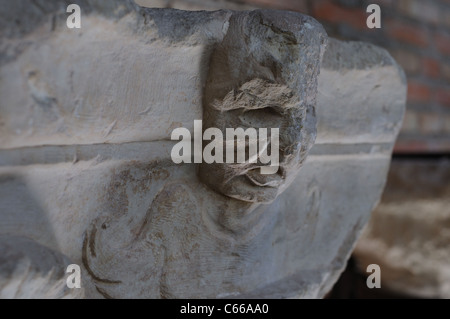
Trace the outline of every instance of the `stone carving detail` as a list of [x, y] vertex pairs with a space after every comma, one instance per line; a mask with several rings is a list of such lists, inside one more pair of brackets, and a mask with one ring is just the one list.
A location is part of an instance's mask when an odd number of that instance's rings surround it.
[[326, 37], [317, 22], [303, 15], [270, 11], [255, 11], [232, 14], [227, 32], [222, 42], [216, 47], [211, 56], [203, 99], [205, 128], [215, 127], [225, 132], [226, 128], [280, 128], [280, 167], [277, 173], [265, 176], [260, 174], [260, 163], [231, 164], [201, 164], [200, 169], [200, 177], [203, 182], [227, 196], [250, 202], [272, 202], [289, 184], [286, 179], [293, 180], [315, 140], [316, 130], [315, 108], [319, 67], [326, 43]]
[[[259, 10], [248, 12], [189, 12], [167, 9], [144, 9], [129, 1], [108, 1], [108, 5], [87, 0], [80, 3], [84, 9], [83, 27], [77, 31], [67, 29], [61, 16], [46, 21], [42, 12], [31, 9], [21, 13], [23, 18], [38, 23], [39, 28], [28, 28], [25, 21], [22, 29], [13, 31], [14, 19], [4, 21], [1, 29], [4, 45], [0, 57], [0, 76], [9, 80], [0, 82], [1, 105], [0, 146], [0, 216], [5, 222], [0, 225], [0, 235], [29, 237], [30, 249], [38, 245], [67, 257], [55, 265], [60, 267], [69, 262], [81, 265], [83, 293], [68, 293], [76, 297], [122, 298], [279, 297], [323, 297], [338, 277], [383, 188], [393, 143], [401, 123], [405, 99], [405, 82], [396, 64], [384, 50], [365, 44], [330, 40], [329, 50], [325, 51], [328, 39], [322, 27], [314, 19], [297, 13]], [[280, 129], [280, 168], [276, 174], [264, 175], [257, 172], [261, 164], [175, 164], [169, 155], [175, 142], [170, 140], [172, 129], [185, 127], [192, 131], [194, 120], [203, 119], [204, 128], [263, 127]], [[65, 2], [42, 1], [47, 16], [64, 8]], [[335, 93], [356, 86], [360, 93], [355, 97]], [[67, 292], [58, 285], [57, 277], [54, 297], [66, 296]], [[0, 10], [13, 9], [10, 1]], [[8, 274], [12, 283], [15, 275]]]

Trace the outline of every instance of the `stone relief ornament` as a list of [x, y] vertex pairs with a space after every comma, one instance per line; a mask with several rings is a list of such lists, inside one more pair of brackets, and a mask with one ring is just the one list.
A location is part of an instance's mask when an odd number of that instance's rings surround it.
[[[0, 23], [0, 226], [1, 245], [0, 258], [0, 297], [143, 298], [223, 298], [227, 297], [270, 298], [322, 298], [330, 289], [342, 271], [360, 233], [383, 190], [393, 145], [401, 125], [406, 97], [404, 73], [386, 51], [369, 44], [329, 39], [318, 21], [299, 13], [266, 10], [244, 11], [188, 11], [142, 8], [130, 0], [95, 1], [91, 0], [75, 1], [81, 8], [81, 28], [68, 28], [66, 22], [68, 1], [42, 1], [38, 4], [21, 1], [3, 1], [0, 12], [7, 18]], [[67, 266], [80, 265], [81, 289], [64, 286]], [[192, 161], [173, 161], [177, 145], [189, 148]], [[171, 138], [174, 132], [190, 132], [185, 142]], [[232, 139], [227, 139], [227, 129], [234, 129]], [[227, 162], [227, 150], [234, 158]]]

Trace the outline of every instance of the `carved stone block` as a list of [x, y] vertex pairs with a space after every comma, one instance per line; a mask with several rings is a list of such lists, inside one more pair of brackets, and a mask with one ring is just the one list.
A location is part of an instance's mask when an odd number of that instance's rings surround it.
[[[0, 235], [26, 237], [39, 245], [67, 256], [67, 261], [82, 266], [82, 285], [86, 297], [124, 298], [277, 297], [323, 297], [336, 281], [384, 186], [393, 143], [399, 130], [404, 109], [406, 86], [402, 72], [386, 51], [368, 44], [331, 41], [326, 51], [327, 36], [320, 24], [311, 18], [298, 13], [260, 10], [247, 12], [222, 11], [210, 12], [187, 12], [169, 9], [144, 9], [129, 1], [79, 1], [83, 12], [82, 29], [67, 29], [65, 22], [65, 2], [43, 1], [39, 7], [19, 1], [5, 3], [1, 10], [10, 12], [22, 3], [21, 28], [15, 28], [14, 14], [1, 23], [0, 91]], [[170, 154], [175, 142], [169, 139], [174, 128], [184, 127], [193, 132], [194, 120], [203, 120], [206, 127], [276, 127], [280, 129], [280, 167], [277, 173], [263, 176], [252, 166], [229, 164], [174, 164]]]

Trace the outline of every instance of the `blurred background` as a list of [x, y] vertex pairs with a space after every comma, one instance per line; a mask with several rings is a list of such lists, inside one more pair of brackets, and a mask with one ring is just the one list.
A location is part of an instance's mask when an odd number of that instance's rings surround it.
[[[323, 24], [329, 36], [344, 40], [364, 41], [378, 45], [388, 50], [405, 71], [408, 82], [408, 101], [403, 126], [394, 149], [393, 159], [383, 197], [373, 214], [372, 219], [358, 243], [345, 271], [327, 298], [450, 298], [450, 90], [450, 0], [442, 0], [276, 0], [135, 0], [138, 4], [149, 7], [168, 7], [186, 10], [214, 10], [223, 9], [246, 10], [258, 8], [265, 8], [295, 11], [310, 15]], [[368, 264], [379, 264], [381, 269], [381, 289], [367, 289], [366, 279], [369, 274], [365, 271]], [[381, 29], [369, 29], [366, 25], [368, 4], [378, 4], [381, 8]]]

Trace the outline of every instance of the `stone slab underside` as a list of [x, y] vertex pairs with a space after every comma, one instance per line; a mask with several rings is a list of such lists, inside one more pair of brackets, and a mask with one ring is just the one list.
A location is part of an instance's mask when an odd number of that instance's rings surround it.
[[[330, 40], [324, 55], [326, 36], [318, 23], [300, 14], [260, 11], [251, 14], [228, 11], [208, 12], [186, 12], [167, 9], [143, 9], [128, 1], [108, 1], [108, 5], [89, 0], [80, 3], [84, 10], [81, 30], [68, 30], [65, 25], [65, 2], [42, 1], [44, 7], [24, 6], [23, 1], [0, 1], [1, 14], [11, 17], [1, 22], [0, 89], [0, 232], [11, 243], [15, 237], [22, 245], [0, 245], [0, 251], [21, 250], [16, 265], [29, 265], [29, 281], [49, 271], [32, 253], [27, 258], [26, 247], [32, 252], [40, 245], [44, 255], [59, 256], [54, 263], [54, 282], [35, 281], [37, 286], [54, 284], [54, 296], [123, 298], [130, 297], [173, 298], [224, 297], [321, 298], [329, 291], [343, 269], [358, 237], [379, 199], [384, 186], [393, 144], [400, 127], [404, 110], [406, 87], [402, 72], [386, 51], [368, 44]], [[297, 54], [298, 68], [290, 67], [279, 74], [317, 119], [317, 138], [302, 166], [291, 178], [293, 182], [270, 204], [245, 204], [216, 192], [200, 181], [194, 164], [175, 165], [170, 158], [172, 130], [177, 127], [193, 128], [193, 120], [203, 118], [203, 92], [215, 49], [241, 21], [251, 21], [249, 35], [257, 38], [261, 47], [281, 56], [286, 48]], [[83, 294], [73, 292], [60, 284], [66, 280], [60, 270], [69, 262], [81, 265]], [[14, 284], [23, 278], [0, 267], [4, 279], [0, 284], [4, 296], [27, 297], [31, 294]], [[278, 39], [277, 34], [289, 32], [299, 22], [295, 37], [305, 40], [291, 47], [289, 36]], [[22, 28], [13, 28], [14, 6], [20, 14]], [[273, 15], [292, 24], [273, 27]], [[267, 34], [251, 34], [254, 25], [255, 31], [267, 28]], [[252, 70], [265, 75], [266, 68]]]

